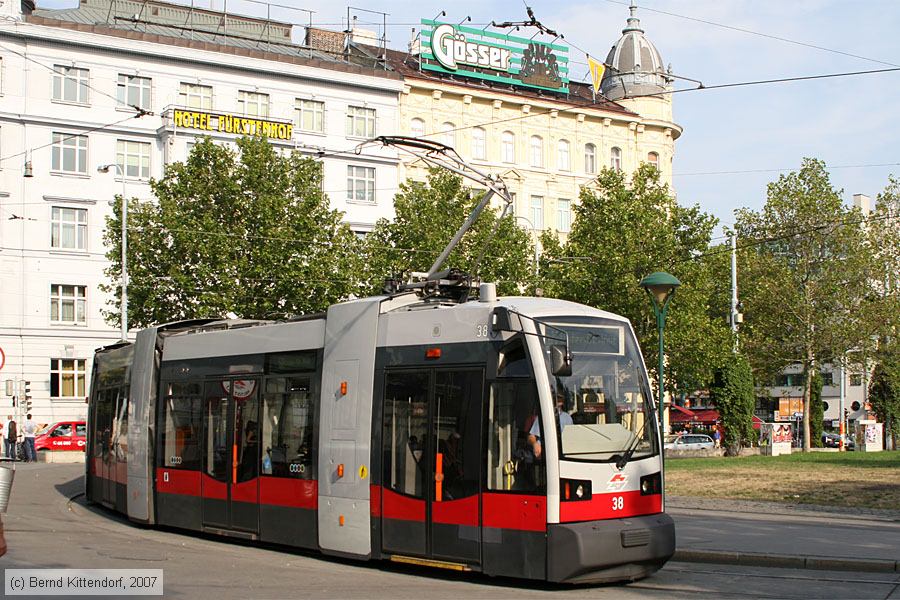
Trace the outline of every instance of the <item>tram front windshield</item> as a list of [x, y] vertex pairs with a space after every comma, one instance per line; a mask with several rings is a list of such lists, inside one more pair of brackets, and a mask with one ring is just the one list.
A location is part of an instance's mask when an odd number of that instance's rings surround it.
[[[655, 423], [651, 397], [638, 347], [627, 324], [610, 320], [594, 319], [577, 323], [549, 321], [542, 325], [544, 355], [556, 404], [556, 425], [561, 441], [560, 457], [578, 460], [601, 461], [619, 460], [626, 452], [633, 449], [632, 458], [639, 459], [656, 453]], [[563, 344], [561, 330], [567, 332], [573, 373], [569, 376], [558, 376], [551, 373], [550, 346]]]

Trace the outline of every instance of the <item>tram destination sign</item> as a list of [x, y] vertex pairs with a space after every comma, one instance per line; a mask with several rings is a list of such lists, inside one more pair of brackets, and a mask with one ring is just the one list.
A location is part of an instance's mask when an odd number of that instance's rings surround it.
[[233, 115], [181, 109], [174, 109], [172, 118], [175, 127], [241, 135], [258, 135], [277, 140], [291, 140], [293, 133], [293, 123]]
[[420, 57], [422, 69], [491, 81], [564, 93], [568, 93], [568, 47], [560, 44], [537, 41], [527, 38], [459, 25], [443, 23], [434, 20], [422, 19], [421, 43], [423, 48]]

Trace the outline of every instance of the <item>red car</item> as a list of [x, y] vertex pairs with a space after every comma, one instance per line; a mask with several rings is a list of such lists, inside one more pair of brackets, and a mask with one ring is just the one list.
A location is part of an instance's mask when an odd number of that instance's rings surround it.
[[53, 424], [47, 427], [35, 436], [35, 451], [43, 450], [84, 451], [86, 444], [86, 421], [65, 421]]

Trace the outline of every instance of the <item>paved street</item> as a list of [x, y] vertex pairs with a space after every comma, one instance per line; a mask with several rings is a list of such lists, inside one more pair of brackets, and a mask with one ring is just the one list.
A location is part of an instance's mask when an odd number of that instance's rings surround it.
[[[70, 503], [69, 498], [81, 492], [81, 465], [36, 464], [19, 466], [9, 511], [4, 517], [10, 551], [0, 562], [4, 568], [151, 568], [164, 570], [166, 597], [175, 598], [353, 598], [428, 599], [567, 597], [590, 598], [689, 598], [701, 595], [722, 598], [868, 598], [900, 600], [900, 573], [876, 573], [770, 568], [674, 562], [652, 577], [630, 585], [584, 587], [552, 586], [525, 581], [497, 580], [477, 575], [404, 567], [381, 563], [367, 564], [207, 538], [175, 532], [146, 529], [129, 523], [103, 509], [83, 506], [81, 497]], [[854, 552], [855, 536], [877, 536], [871, 551], [879, 552], [889, 536], [898, 536], [898, 523], [865, 521], [816, 524], [796, 518], [783, 519], [673, 509], [679, 533], [679, 548], [726, 548], [743, 543], [749, 551], [770, 544], [773, 550], [796, 552], [798, 545], [817, 534], [826, 552], [829, 538], [841, 539]]]

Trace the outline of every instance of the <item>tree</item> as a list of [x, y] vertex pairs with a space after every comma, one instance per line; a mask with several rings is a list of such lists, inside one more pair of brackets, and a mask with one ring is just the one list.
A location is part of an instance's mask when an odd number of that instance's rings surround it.
[[[167, 165], [162, 179], [150, 181], [158, 203], [130, 201], [128, 221], [129, 322], [138, 327], [172, 320], [221, 316], [229, 312], [256, 319], [319, 311], [357, 290], [358, 282], [352, 275], [361, 271], [356, 237], [341, 220], [341, 213], [330, 209], [327, 197], [321, 190], [321, 164], [295, 153], [281, 155], [263, 138], [244, 138], [237, 141], [237, 150], [220, 145], [207, 138], [196, 144], [186, 162]], [[121, 273], [120, 254], [121, 215], [117, 208], [104, 233], [111, 265], [105, 274], [117, 281]], [[118, 323], [118, 312], [105, 314], [109, 323]], [[105, 291], [114, 292], [116, 288], [108, 285]]]
[[803, 427], [804, 449], [809, 449], [811, 438], [810, 407], [812, 376], [824, 362], [840, 362], [847, 351], [867, 346], [871, 322], [869, 308], [873, 262], [860, 211], [843, 206], [840, 192], [832, 187], [824, 162], [805, 158], [799, 171], [780, 176], [777, 181], [769, 184], [766, 205], [758, 212], [745, 209], [737, 211], [738, 246], [741, 252], [745, 314], [741, 344], [754, 366], [769, 378], [791, 364], [801, 364], [803, 371]]
[[870, 404], [878, 420], [884, 424], [886, 437], [889, 442], [886, 449], [897, 448], [897, 440], [900, 435], [900, 355], [895, 348], [882, 353], [882, 361], [877, 364], [873, 372], [872, 380], [868, 391]]
[[[410, 181], [402, 183], [394, 201], [396, 216], [393, 221], [381, 219], [366, 239], [366, 293], [376, 293], [381, 290], [385, 279], [428, 270], [478, 203], [483, 192], [466, 188], [461, 177], [440, 169], [432, 169], [426, 182]], [[457, 268], [483, 281], [497, 282], [500, 294], [520, 294], [533, 279], [534, 251], [529, 233], [518, 225], [511, 213], [501, 218], [496, 209], [487, 206], [441, 268]]]
[[873, 311], [878, 328], [873, 334], [878, 341], [878, 348], [874, 355], [875, 367], [869, 393], [870, 401], [877, 416], [885, 425], [887, 449], [897, 448], [897, 439], [900, 434], [900, 180], [892, 176], [884, 191], [878, 195], [875, 209], [866, 221], [877, 266], [873, 275], [876, 280], [873, 294], [877, 310]]
[[629, 178], [622, 172], [604, 168], [593, 185], [582, 189], [571, 231], [565, 243], [557, 243], [548, 235], [544, 235], [541, 281], [546, 293], [620, 314], [631, 320], [642, 348], [647, 366], [658, 365], [657, 327], [649, 301], [638, 282], [653, 271], [666, 270], [678, 277], [682, 285], [672, 299], [665, 330], [668, 365], [665, 370], [668, 389], [691, 391], [708, 387], [714, 372], [732, 350], [732, 337], [725, 321], [729, 301], [715, 266], [723, 262], [721, 256], [706, 256], [716, 220], [696, 207], [682, 207], [673, 198], [654, 167], [644, 164]]
[[714, 400], [724, 428], [724, 444], [727, 456], [739, 456], [742, 446], [755, 438], [752, 421], [755, 405], [755, 390], [752, 371], [749, 363], [744, 356], [736, 353], [726, 359], [725, 364], [716, 371], [714, 382], [710, 389], [710, 397]]
[[812, 381], [810, 385], [810, 396], [811, 400], [810, 415], [811, 422], [810, 427], [810, 441], [812, 447], [822, 447], [823, 443], [822, 440], [824, 416], [824, 407], [822, 398], [823, 379], [819, 371], [812, 372]]

